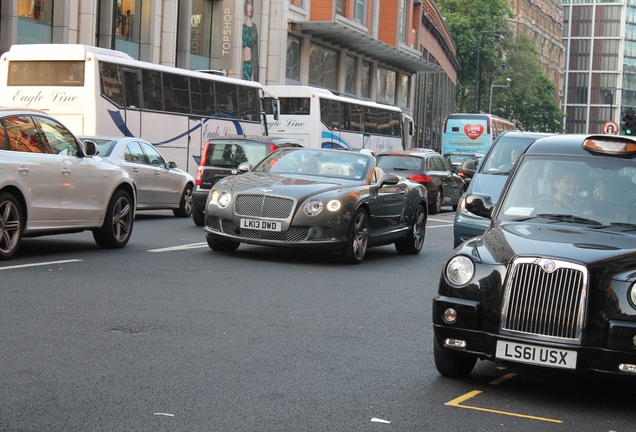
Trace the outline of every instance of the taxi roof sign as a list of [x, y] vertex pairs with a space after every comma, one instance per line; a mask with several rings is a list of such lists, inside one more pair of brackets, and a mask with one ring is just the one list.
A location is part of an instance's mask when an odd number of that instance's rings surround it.
[[595, 137], [590, 137], [584, 140], [583, 144], [583, 148], [589, 151], [608, 155], [625, 156], [636, 156], [636, 141], [624, 138], [607, 136], [593, 136]]

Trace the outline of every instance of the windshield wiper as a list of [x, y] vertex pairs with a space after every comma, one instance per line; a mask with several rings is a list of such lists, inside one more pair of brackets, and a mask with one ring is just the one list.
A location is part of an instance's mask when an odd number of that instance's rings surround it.
[[604, 225], [601, 227], [599, 227], [599, 229], [615, 227], [623, 228], [627, 228], [623, 231], [632, 231], [636, 230], [636, 224], [630, 223], [616, 222], [612, 222], [608, 225]]
[[595, 220], [590, 219], [577, 216], [570, 214], [553, 214], [547, 213], [549, 214], [538, 214], [535, 216], [548, 219], [560, 222], [567, 222], [587, 224], [594, 225], [602, 225], [601, 223]]

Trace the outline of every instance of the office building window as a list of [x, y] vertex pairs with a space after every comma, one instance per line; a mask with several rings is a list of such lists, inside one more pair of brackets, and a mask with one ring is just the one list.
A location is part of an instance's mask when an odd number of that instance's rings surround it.
[[317, 45], [312, 44], [310, 48], [309, 59], [309, 85], [323, 87], [332, 90], [337, 91], [337, 81], [338, 59], [338, 55], [337, 51], [333, 50]]
[[346, 63], [345, 86], [345, 93], [351, 95], [355, 95], [355, 88], [357, 67], [357, 58], [347, 55], [346, 58]]
[[211, 47], [212, 23], [213, 19], [212, 14], [212, 0], [192, 0], [192, 13], [190, 21], [190, 69], [195, 70], [210, 69]]
[[125, 52], [134, 58], [139, 59], [140, 53], [140, 47], [142, 14], [141, 13], [143, 0], [117, 0], [115, 25], [116, 23], [115, 34], [116, 34], [115, 49], [121, 51]]
[[376, 77], [377, 77], [376, 94], [376, 100], [381, 103], [394, 104], [396, 103], [396, 72], [384, 68], [378, 67]]
[[38, 43], [52, 43], [52, 37], [53, 9], [54, 0], [18, 0], [18, 20], [17, 43], [23, 44]]
[[371, 98], [371, 63], [363, 61], [361, 71], [361, 92], [360, 96], [364, 98]]
[[288, 35], [287, 43], [286, 60], [286, 79], [291, 81], [294, 83], [300, 83], [300, 69], [301, 47], [301, 39], [294, 36]]

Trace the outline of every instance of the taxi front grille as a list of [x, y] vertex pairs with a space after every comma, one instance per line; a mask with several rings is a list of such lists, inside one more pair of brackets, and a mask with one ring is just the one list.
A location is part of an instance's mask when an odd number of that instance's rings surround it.
[[291, 227], [289, 230], [281, 232], [259, 230], [240, 228], [230, 220], [213, 217], [208, 217], [206, 220], [206, 227], [214, 231], [230, 235], [237, 238], [265, 240], [288, 242], [319, 241], [332, 240], [332, 233], [329, 228], [311, 227]]
[[585, 311], [585, 305], [587, 294], [587, 269], [583, 266], [563, 261], [533, 258], [517, 258], [512, 265], [505, 292], [502, 308], [501, 329], [503, 333], [521, 334], [537, 338], [576, 342], [580, 342]]
[[236, 214], [240, 216], [253, 217], [260, 217], [274, 219], [287, 219], [291, 214], [294, 204], [294, 200], [286, 198], [266, 195], [253, 195], [245, 194], [236, 196], [235, 207]]

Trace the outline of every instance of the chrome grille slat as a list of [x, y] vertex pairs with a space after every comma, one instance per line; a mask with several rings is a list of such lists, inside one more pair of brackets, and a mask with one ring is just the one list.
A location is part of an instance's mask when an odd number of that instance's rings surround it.
[[288, 198], [266, 195], [240, 194], [235, 197], [235, 213], [240, 216], [249, 217], [260, 217], [272, 219], [286, 219], [291, 215], [294, 205], [294, 200]]
[[[532, 258], [517, 258], [510, 267], [510, 274], [506, 286], [502, 308], [501, 329], [503, 334], [507, 332], [526, 335], [532, 337], [552, 338], [558, 340], [580, 341], [585, 309], [585, 300], [587, 296], [587, 271], [584, 266], [563, 261]], [[555, 263], [555, 269], [551, 272], [545, 271], [542, 266], [547, 262]]]

